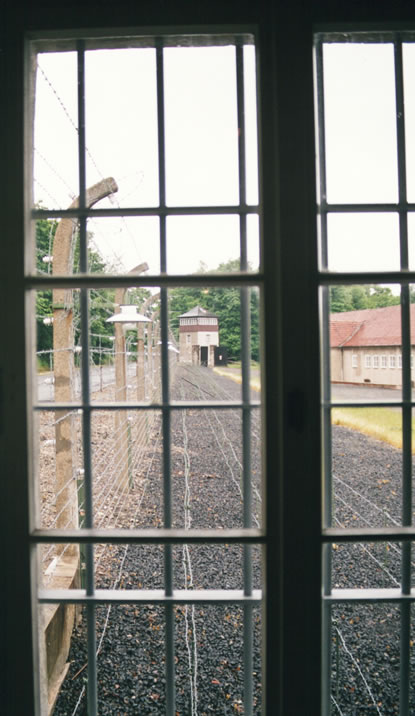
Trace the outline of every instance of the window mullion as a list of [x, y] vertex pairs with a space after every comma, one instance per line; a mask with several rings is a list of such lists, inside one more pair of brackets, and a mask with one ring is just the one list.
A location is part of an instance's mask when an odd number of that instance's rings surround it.
[[[163, 458], [163, 484], [164, 528], [172, 528], [171, 450], [171, 415], [169, 401], [168, 322], [168, 288], [164, 285], [160, 290], [160, 334], [162, 410]], [[167, 267], [166, 212], [166, 175], [164, 107], [164, 57], [162, 41], [157, 41], [156, 46], [158, 140], [159, 195], [160, 215], [160, 273], [166, 273]], [[165, 615], [166, 642], [165, 646], [166, 660], [166, 710], [167, 716], [174, 716], [175, 710], [174, 621], [174, 608], [172, 604], [165, 604]], [[165, 544], [164, 552], [165, 596], [170, 597], [173, 593], [173, 565], [172, 544]]]
[[[243, 473], [243, 525], [245, 529], [252, 526], [251, 446], [250, 372], [250, 289], [245, 287], [240, 289], [241, 318], [242, 400], [243, 404], [242, 419]], [[236, 76], [237, 98], [238, 132], [239, 203], [241, 207], [246, 205], [246, 168], [245, 145], [245, 107], [244, 84], [244, 64], [243, 45], [237, 41], [236, 50]], [[244, 713], [248, 716], [252, 716], [253, 694], [253, 612], [251, 604], [244, 604]], [[243, 565], [244, 595], [252, 596], [252, 545], [245, 545], [243, 551]], [[240, 271], [247, 271], [248, 267], [247, 250], [247, 229], [246, 214], [241, 212], [240, 217]]]
[[[411, 366], [410, 361], [411, 347], [410, 300], [410, 289], [408, 284], [403, 284], [401, 288], [402, 363], [402, 477], [403, 481], [402, 492], [402, 526], [411, 526], [412, 522], [412, 423], [411, 388]], [[397, 143], [399, 211], [400, 262], [402, 272], [409, 269], [408, 246], [408, 225], [407, 206], [405, 127], [404, 87], [403, 72], [402, 41], [399, 35], [394, 42]], [[410, 653], [411, 603], [402, 603], [400, 607], [401, 622], [400, 628], [400, 716], [409, 716]], [[411, 594], [411, 544], [408, 540], [402, 544], [402, 565], [401, 588], [403, 594]]]
[[[90, 383], [89, 378], [89, 297], [88, 288], [84, 287], [80, 292], [81, 343], [82, 347], [81, 364], [82, 400], [83, 405], [82, 426], [84, 461], [85, 527], [93, 528], [93, 499], [92, 476], [91, 445]], [[86, 203], [86, 170], [85, 115], [85, 49], [83, 40], [78, 40], [77, 45], [78, 71], [78, 131], [79, 209], [85, 209]], [[88, 603], [86, 609], [87, 632], [88, 676], [87, 696], [88, 704], [88, 712], [93, 716], [98, 713], [96, 646], [95, 604]], [[88, 262], [86, 216], [79, 216], [79, 249], [80, 273], [88, 273]], [[94, 593], [94, 544], [85, 545], [86, 571], [86, 594], [92, 597]]]
[[[332, 464], [331, 400], [330, 351], [330, 338], [329, 321], [330, 311], [328, 286], [322, 286], [320, 291], [321, 373], [322, 407], [323, 471], [323, 527], [331, 526], [333, 509]], [[322, 271], [328, 269], [327, 204], [325, 115], [324, 98], [324, 75], [322, 42], [317, 42], [315, 51], [316, 111], [317, 117], [318, 159], [319, 237], [319, 252]], [[332, 611], [330, 602], [322, 602], [322, 710], [324, 716], [329, 716], [331, 709], [331, 660], [332, 628]], [[330, 544], [322, 544], [323, 594], [331, 595], [332, 549]]]

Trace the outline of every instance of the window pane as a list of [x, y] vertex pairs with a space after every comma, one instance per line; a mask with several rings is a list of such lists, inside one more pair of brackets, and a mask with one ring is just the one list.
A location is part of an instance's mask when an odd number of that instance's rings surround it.
[[256, 92], [256, 48], [252, 45], [250, 46], [244, 46], [244, 81], [245, 103], [245, 122], [246, 140], [245, 144], [246, 158], [246, 192], [248, 204], [257, 204], [259, 200], [258, 181], [258, 154], [257, 131]]
[[332, 203], [376, 203], [397, 201], [397, 164], [396, 121], [393, 50], [393, 44], [355, 43], [323, 44], [324, 70], [324, 91], [327, 171], [327, 200]]
[[400, 618], [399, 609], [393, 605], [383, 604], [369, 605], [341, 604], [333, 607], [332, 628], [332, 669], [331, 714], [360, 712], [388, 714], [399, 714], [399, 638]]
[[331, 583], [333, 589], [371, 589], [380, 588], [384, 589], [401, 588], [401, 570], [402, 566], [401, 551], [401, 545], [395, 542], [383, 543], [354, 543], [332, 544], [332, 568]]
[[397, 271], [400, 267], [398, 215], [394, 214], [360, 214], [328, 214], [327, 220], [328, 248], [328, 270], [343, 272], [376, 271]]
[[239, 217], [233, 215], [223, 216], [208, 216], [177, 216], [167, 218], [167, 267], [168, 273], [178, 274], [202, 272], [209, 270], [230, 271], [240, 271], [239, 259], [240, 255], [240, 236]]
[[329, 326], [331, 394], [334, 400], [345, 402], [364, 400], [388, 402], [401, 399], [402, 373], [400, 359], [402, 351], [401, 311], [400, 304], [399, 287], [394, 285], [338, 285], [329, 287]]
[[415, 94], [413, 86], [415, 73], [415, 46], [411, 43], [403, 43], [402, 47], [403, 57], [404, 83], [405, 130], [406, 158], [406, 163], [407, 197], [409, 202], [415, 202], [415, 182], [414, 178], [415, 160], [415, 135], [413, 130], [415, 118]]
[[77, 57], [75, 52], [60, 52], [37, 54], [36, 83], [35, 87], [34, 148], [34, 204], [46, 208], [67, 208], [79, 194], [77, 82]]
[[89, 272], [94, 273], [101, 273], [122, 274], [131, 272], [137, 274], [136, 268], [140, 266], [142, 274], [146, 271], [152, 274], [160, 273], [160, 240], [159, 221], [158, 217], [121, 217], [96, 218], [88, 220], [87, 228], [88, 234], [89, 260]]
[[180, 47], [164, 49], [166, 146], [166, 174], [167, 204], [171, 206], [180, 205], [188, 206], [199, 205], [229, 205], [238, 203], [238, 132], [236, 90], [236, 63], [234, 47]]
[[85, 85], [87, 164], [87, 186], [91, 185], [108, 176], [114, 177], [118, 186], [118, 191], [114, 199], [116, 206], [157, 206], [159, 197], [158, 182], [156, 59], [155, 49], [150, 48], [124, 48], [126, 49], [96, 50], [87, 52], [85, 58]]
[[333, 526], [339, 527], [396, 526], [401, 524], [402, 487], [402, 415], [397, 408], [332, 408], [332, 474], [334, 498]]
[[[150, 410], [141, 411], [137, 410], [101, 411], [94, 410], [92, 414], [91, 427], [94, 514], [94, 523], [96, 527], [103, 528], [158, 527], [162, 522], [163, 488], [161, 467], [156, 457], [161, 451], [161, 417], [159, 412]], [[81, 483], [80, 491], [84, 488]]]

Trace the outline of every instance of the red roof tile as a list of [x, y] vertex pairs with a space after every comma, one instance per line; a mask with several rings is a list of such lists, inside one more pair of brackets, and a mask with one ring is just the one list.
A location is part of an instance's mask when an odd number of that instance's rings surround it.
[[[387, 346], [401, 345], [401, 309], [400, 305], [382, 308], [368, 309], [330, 314], [330, 341], [331, 347]], [[411, 324], [411, 342], [415, 345], [415, 304], [411, 304], [410, 308]]]

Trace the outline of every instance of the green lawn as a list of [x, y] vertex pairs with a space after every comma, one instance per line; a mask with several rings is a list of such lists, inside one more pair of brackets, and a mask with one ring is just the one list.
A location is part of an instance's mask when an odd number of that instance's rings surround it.
[[[332, 411], [332, 423], [336, 425], [342, 425], [358, 431], [370, 436], [384, 441], [398, 448], [402, 449], [402, 414], [400, 410], [385, 408], [368, 407], [364, 408], [345, 408], [334, 408]], [[415, 421], [413, 421], [412, 430], [412, 452], [415, 453]]]

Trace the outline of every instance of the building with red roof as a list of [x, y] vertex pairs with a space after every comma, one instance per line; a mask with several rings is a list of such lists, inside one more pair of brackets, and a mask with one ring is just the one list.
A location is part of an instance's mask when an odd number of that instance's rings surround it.
[[[397, 388], [402, 386], [402, 366], [401, 309], [400, 305], [381, 308], [352, 311], [331, 314], [330, 319], [331, 381], [336, 382], [373, 384]], [[411, 362], [415, 353], [415, 304], [410, 305], [411, 341]]]

